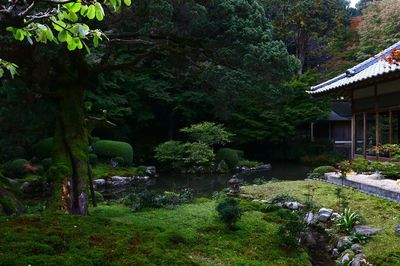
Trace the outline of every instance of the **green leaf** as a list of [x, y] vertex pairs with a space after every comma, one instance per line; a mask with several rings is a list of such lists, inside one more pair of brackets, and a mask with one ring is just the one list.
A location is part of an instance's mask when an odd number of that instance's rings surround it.
[[71, 51], [75, 50], [77, 45], [76, 44], [74, 40], [72, 40], [68, 42], [68, 46], [67, 47], [69, 48], [67, 49]]
[[32, 45], [33, 45], [33, 41], [31, 37], [29, 36], [26, 37], [28, 42]]
[[80, 12], [81, 16], [86, 16], [88, 11], [88, 6], [87, 5], [83, 5], [81, 8]]
[[17, 40], [22, 41], [24, 39], [25, 35], [25, 34], [24, 30], [18, 29], [14, 32], [14, 38]]
[[3, 67], [2, 69], [0, 66], [0, 78], [3, 77], [4, 73]]
[[93, 43], [95, 47], [98, 47], [99, 43], [99, 39], [97, 35], [94, 35], [93, 38]]
[[79, 11], [81, 8], [81, 4], [80, 2], [77, 2], [73, 3], [69, 3], [64, 5], [64, 7], [70, 11], [75, 13]]
[[48, 27], [46, 31], [45, 31], [47, 39], [50, 41], [53, 41], [54, 37], [54, 36], [51, 29], [49, 28]]
[[96, 9], [94, 5], [90, 5], [88, 9], [87, 17], [90, 19], [93, 19], [95, 17]]
[[64, 42], [67, 41], [68, 35], [69, 35], [67, 31], [65, 30], [61, 30], [63, 31], [60, 31], [58, 35], [58, 39], [60, 42]]
[[131, 4], [131, 0], [124, 0], [124, 2], [126, 6], [130, 6]]
[[104, 15], [104, 11], [103, 8], [101, 4], [97, 2], [95, 5], [96, 9], [96, 16], [97, 20], [102, 21], [104, 17], [105, 13]]
[[85, 24], [79, 24], [78, 27], [78, 31], [81, 36], [85, 36], [89, 33], [90, 29], [89, 26], [88, 26]]

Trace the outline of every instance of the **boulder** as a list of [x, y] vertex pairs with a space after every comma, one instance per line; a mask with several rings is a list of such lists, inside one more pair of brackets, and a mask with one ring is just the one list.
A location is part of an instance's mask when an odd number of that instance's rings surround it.
[[334, 248], [332, 251], [331, 256], [333, 259], [337, 259], [338, 258], [340, 254], [337, 248]]
[[353, 228], [353, 232], [365, 235], [370, 236], [377, 234], [378, 232], [382, 230], [383, 229], [378, 228], [374, 228], [366, 226], [360, 225], [358, 225]]
[[397, 225], [396, 228], [396, 233], [399, 234], [400, 234], [400, 225]]
[[145, 173], [150, 176], [155, 176], [156, 174], [156, 167], [154, 166], [147, 166], [145, 170]]
[[106, 180], [104, 179], [97, 179], [93, 181], [93, 184], [95, 188], [104, 187], [106, 184]]
[[331, 219], [334, 219], [340, 216], [340, 214], [336, 212], [333, 212], [331, 216]]
[[356, 254], [358, 254], [362, 253], [362, 246], [358, 244], [354, 244], [351, 246], [351, 250]]
[[310, 224], [316, 221], [316, 217], [312, 212], [308, 212], [305, 217], [305, 219], [304, 219], [307, 224]]
[[285, 208], [292, 210], [298, 210], [303, 206], [298, 202], [286, 202], [283, 204]]
[[318, 219], [317, 217], [318, 221], [322, 222], [326, 222], [331, 218], [333, 211], [332, 209], [322, 208], [319, 210]]
[[341, 252], [345, 250], [345, 249], [351, 245], [351, 241], [349, 240], [347, 236], [343, 237], [339, 237], [341, 238], [339, 239], [336, 246], [339, 251]]
[[342, 254], [338, 260], [338, 264], [341, 265], [349, 265], [352, 260], [354, 256], [354, 253], [350, 250], [345, 250]]
[[360, 253], [360, 254], [355, 255], [350, 265], [353, 266], [368, 266], [372, 265], [368, 263], [364, 254]]

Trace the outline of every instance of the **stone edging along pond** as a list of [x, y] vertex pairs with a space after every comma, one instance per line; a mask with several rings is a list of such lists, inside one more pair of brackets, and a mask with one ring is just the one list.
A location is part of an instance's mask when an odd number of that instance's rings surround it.
[[400, 203], [400, 193], [395, 191], [390, 190], [380, 187], [347, 179], [342, 179], [338, 177], [333, 173], [327, 173], [322, 180], [333, 184], [340, 185], [347, 187], [354, 188], [366, 194], [376, 196], [387, 200], [392, 201], [399, 203]]

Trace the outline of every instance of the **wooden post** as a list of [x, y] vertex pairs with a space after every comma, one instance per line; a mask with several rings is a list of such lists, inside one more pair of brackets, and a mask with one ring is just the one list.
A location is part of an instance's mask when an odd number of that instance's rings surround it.
[[365, 159], [367, 155], [366, 150], [367, 144], [366, 146], [367, 138], [367, 125], [366, 114], [367, 113], [363, 112], [363, 139], [364, 137], [363, 146], [363, 155]]
[[314, 122], [312, 122], [311, 125], [311, 134], [310, 132], [311, 136], [311, 142], [314, 142], [315, 141], [314, 134]]
[[355, 158], [356, 148], [356, 129], [355, 131], [356, 125], [356, 116], [354, 112], [353, 112], [352, 116], [351, 125], [351, 137], [352, 141], [351, 146], [351, 159], [353, 159]]
[[[376, 133], [375, 140], [375, 146], [377, 146], [380, 142], [380, 123], [379, 110], [378, 101], [377, 90], [377, 86], [375, 83], [374, 88], [374, 100], [375, 118], [375, 135]], [[379, 160], [379, 152], [375, 151], [376, 155], [376, 159]]]

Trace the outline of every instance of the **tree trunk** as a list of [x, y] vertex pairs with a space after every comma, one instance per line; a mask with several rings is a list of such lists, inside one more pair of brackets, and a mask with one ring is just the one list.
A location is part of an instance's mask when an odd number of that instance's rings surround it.
[[55, 134], [54, 139], [54, 167], [51, 173], [53, 180], [53, 194], [52, 205], [53, 209], [64, 211], [70, 214], [85, 215], [88, 213], [88, 188], [87, 190], [89, 165], [88, 158], [88, 135], [85, 123], [84, 114], [84, 89], [76, 83], [70, 81], [61, 88], [60, 92], [59, 109], [59, 113], [57, 117]]

